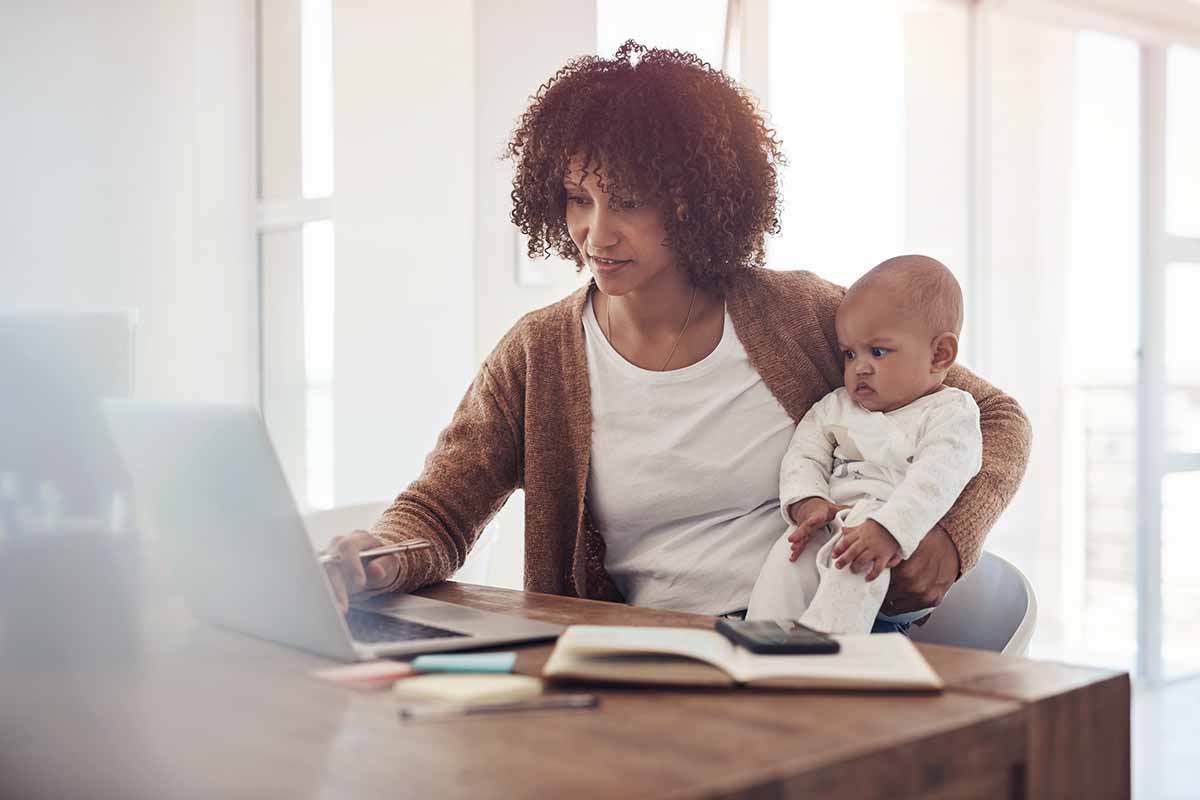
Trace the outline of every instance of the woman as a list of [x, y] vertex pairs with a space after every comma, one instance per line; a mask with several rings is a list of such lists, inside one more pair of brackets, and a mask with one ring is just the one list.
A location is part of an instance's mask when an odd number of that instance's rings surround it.
[[[778, 232], [777, 166], [783, 162], [780, 147], [750, 98], [728, 78], [687, 53], [646, 49], [630, 41], [610, 60], [588, 57], [570, 62], [539, 90], [511, 139], [507, 154], [516, 161], [512, 219], [529, 238], [530, 256], [559, 253], [592, 272], [591, 285], [519, 320], [485, 361], [418, 478], [402, 493], [369, 533], [358, 531], [332, 544], [343, 557], [329, 569], [330, 580], [343, 607], [352, 592], [409, 591], [450, 576], [461, 564], [478, 534], [516, 488], [525, 490], [525, 588], [529, 590], [714, 614], [743, 610], [764, 555], [779, 533], [779, 465], [797, 419], [842, 379], [833, 321], [843, 290], [809, 273], [763, 270], [765, 234]], [[1030, 428], [1016, 401], [957, 366], [946, 382], [970, 392], [980, 406], [984, 445], [983, 469], [911, 558], [894, 568], [885, 612], [896, 614], [936, 605], [959, 575], [976, 564], [986, 532], [1017, 488], [1028, 454]], [[428, 539], [433, 547], [360, 565], [356, 552], [389, 540]]]

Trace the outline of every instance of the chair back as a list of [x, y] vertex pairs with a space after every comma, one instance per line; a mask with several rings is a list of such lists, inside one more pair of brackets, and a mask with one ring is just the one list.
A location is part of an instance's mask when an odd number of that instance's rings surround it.
[[914, 641], [980, 649], [1015, 655], [1025, 655], [1036, 624], [1037, 606], [1034, 591], [1028, 580], [1017, 567], [1001, 557], [985, 551], [977, 566], [955, 584], [924, 626], [911, 626], [908, 633]]

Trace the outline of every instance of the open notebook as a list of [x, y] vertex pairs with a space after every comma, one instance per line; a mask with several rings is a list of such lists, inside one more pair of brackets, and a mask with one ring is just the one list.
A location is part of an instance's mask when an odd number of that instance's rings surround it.
[[899, 633], [835, 636], [841, 645], [840, 653], [827, 655], [757, 655], [732, 643], [713, 630], [681, 628], [607, 626], [570, 626], [560, 637], [543, 671], [544, 677], [560, 680], [662, 685], [728, 686], [740, 684], [762, 687], [862, 690], [941, 690], [943, 683], [906, 636]]

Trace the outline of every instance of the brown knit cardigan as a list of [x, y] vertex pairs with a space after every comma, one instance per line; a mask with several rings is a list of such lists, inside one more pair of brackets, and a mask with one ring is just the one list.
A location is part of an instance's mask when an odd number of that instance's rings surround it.
[[[592, 429], [589, 381], [582, 320], [591, 286], [519, 319], [484, 362], [424, 466], [422, 474], [401, 493], [371, 531], [382, 540], [417, 537], [429, 540], [433, 547], [405, 554], [397, 578], [387, 591], [409, 591], [448, 578], [461, 565], [479, 533], [517, 488], [525, 491], [525, 589], [530, 591], [620, 601], [621, 595], [604, 568], [605, 543], [587, 513], [586, 496]], [[765, 384], [794, 420], [798, 421], [813, 403], [843, 383], [833, 319], [845, 290], [810, 273], [745, 269], [726, 291], [727, 307], [735, 332]], [[1015, 492], [1025, 469], [1031, 441], [1030, 424], [1016, 401], [958, 365], [947, 374], [946, 384], [971, 392], [979, 405], [983, 442], [982, 468], [941, 522], [958, 551], [964, 573], [978, 562], [985, 535]]]

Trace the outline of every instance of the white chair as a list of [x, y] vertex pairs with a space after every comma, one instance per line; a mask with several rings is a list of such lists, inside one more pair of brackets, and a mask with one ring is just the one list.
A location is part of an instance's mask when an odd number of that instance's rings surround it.
[[1020, 656], [1026, 653], [1036, 625], [1037, 605], [1033, 588], [1021, 571], [1008, 561], [989, 552], [984, 552], [977, 566], [954, 585], [924, 626], [913, 625], [909, 630], [910, 638], [918, 642], [973, 648]]
[[[315, 511], [303, 515], [303, 521], [311, 542], [316, 550], [322, 550], [333, 536], [345, 535], [357, 529], [369, 530], [391, 503], [363, 503]], [[452, 577], [456, 581], [483, 584], [488, 583], [492, 554], [497, 537], [492, 523], [485, 528], [463, 565]]]

